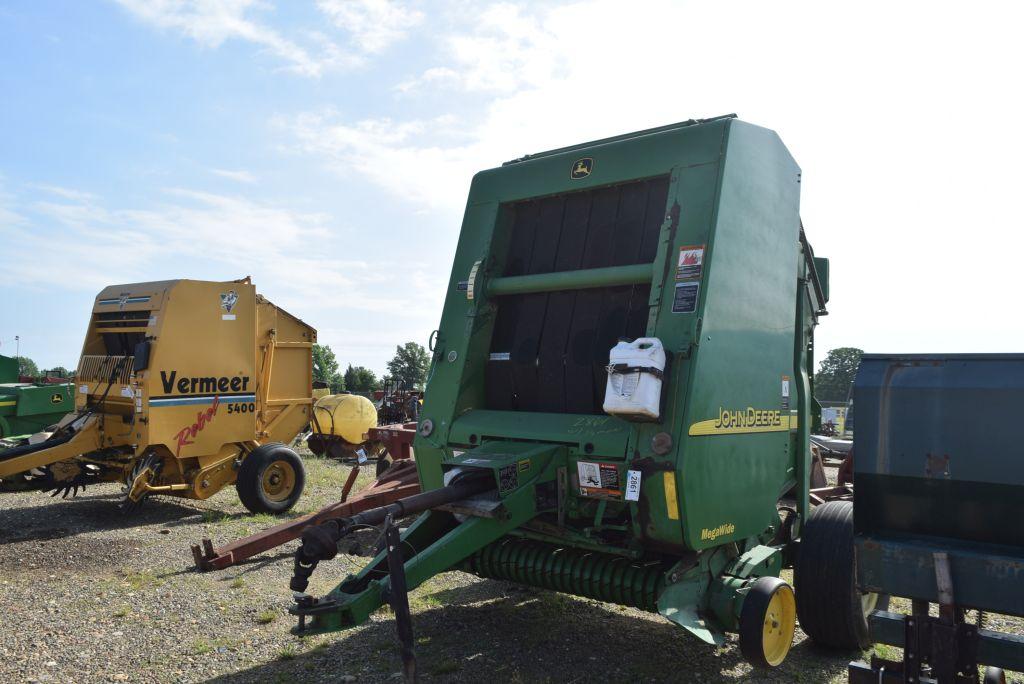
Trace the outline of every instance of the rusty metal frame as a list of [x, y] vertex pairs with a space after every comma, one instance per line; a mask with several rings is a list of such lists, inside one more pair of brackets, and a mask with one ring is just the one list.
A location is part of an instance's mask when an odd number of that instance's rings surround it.
[[316, 512], [280, 524], [244, 538], [233, 541], [220, 547], [214, 548], [210, 539], [204, 538], [200, 545], [193, 545], [191, 549], [196, 566], [200, 571], [219, 570], [229, 567], [258, 554], [298, 538], [307, 527], [332, 519], [351, 516], [363, 511], [388, 504], [420, 492], [420, 486], [414, 460], [407, 458], [394, 464], [370, 486], [362, 490], [346, 501], [344, 497], [354, 482], [358, 467], [350, 473], [343, 492], [343, 500], [328, 506]]
[[197, 569], [205, 571], [224, 569], [266, 551], [298, 538], [306, 527], [331, 519], [351, 516], [374, 507], [386, 505], [421, 492], [411, 446], [416, 433], [416, 423], [401, 423], [370, 428], [368, 435], [369, 440], [382, 443], [395, 462], [373, 484], [348, 498], [360, 470], [358, 464], [350, 471], [342, 490], [340, 501], [311, 514], [286, 522], [216, 548], [208, 538], [204, 538], [199, 545], [193, 545], [191, 549]]

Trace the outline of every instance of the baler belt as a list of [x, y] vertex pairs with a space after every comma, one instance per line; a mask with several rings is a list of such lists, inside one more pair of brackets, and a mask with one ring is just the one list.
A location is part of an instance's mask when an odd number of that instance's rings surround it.
[[[646, 332], [650, 286], [645, 284], [501, 296], [486, 374], [486, 401], [489, 409], [591, 414], [601, 414], [609, 350], [621, 337], [638, 338]], [[653, 262], [668, 193], [668, 177], [663, 177], [509, 205], [511, 232], [504, 276], [532, 275]]]

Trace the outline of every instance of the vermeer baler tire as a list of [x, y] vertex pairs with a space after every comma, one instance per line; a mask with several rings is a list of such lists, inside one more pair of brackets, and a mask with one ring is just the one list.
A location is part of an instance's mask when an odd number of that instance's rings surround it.
[[282, 443], [269, 443], [257, 447], [242, 460], [236, 483], [237, 493], [243, 505], [252, 513], [280, 513], [289, 510], [301, 496], [304, 487], [305, 473], [302, 460], [296, 453]]
[[803, 528], [794, 569], [794, 579], [799, 625], [817, 646], [851, 651], [867, 648], [871, 643], [866, 615], [872, 609], [885, 609], [888, 604], [888, 596], [862, 594], [857, 590], [853, 534], [853, 503], [848, 501], [833, 501], [817, 506], [812, 512]]
[[739, 643], [741, 652], [747, 661], [756, 667], [771, 668], [781, 665], [791, 648], [796, 624], [796, 609], [793, 589], [783, 579], [767, 576], [759, 578], [749, 587], [741, 608], [739, 623]]

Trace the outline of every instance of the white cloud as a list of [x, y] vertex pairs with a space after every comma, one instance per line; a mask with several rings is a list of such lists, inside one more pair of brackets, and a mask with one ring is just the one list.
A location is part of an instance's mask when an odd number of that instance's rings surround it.
[[[150, 208], [113, 208], [94, 195], [53, 187], [48, 195], [15, 212], [13, 195], [0, 194], [0, 233], [8, 247], [6, 271], [24, 284], [42, 284], [77, 289], [96, 289], [111, 284], [112, 277], [120, 282], [186, 277], [225, 279], [251, 274], [261, 288], [285, 293], [282, 300], [301, 308], [378, 311], [387, 307], [400, 317], [406, 312], [416, 318], [418, 307], [404, 307], [409, 293], [393, 296], [378, 286], [387, 279], [391, 264], [346, 257], [340, 237], [347, 233], [322, 214], [299, 212], [242, 197], [177, 188], [165, 189], [163, 202]], [[60, 269], [38, 269], [33, 255], [47, 254], [48, 261], [65, 265]]]
[[84, 202], [95, 199], [95, 195], [91, 193], [75, 189], [46, 184], [33, 184], [29, 187], [69, 200]]
[[457, 128], [454, 118], [445, 116], [429, 120], [414, 120], [398, 122], [387, 119], [366, 119], [347, 124], [335, 111], [304, 114], [290, 119], [281, 119], [277, 122], [296, 137], [301, 150], [324, 157], [339, 173], [346, 174], [354, 171], [415, 205], [446, 209], [457, 208], [464, 204], [464, 193], [452, 192], [454, 188], [465, 188], [482, 155], [478, 151], [480, 141], [473, 139], [462, 144], [443, 144], [443, 139], [456, 140], [463, 135]]
[[422, 22], [424, 17], [423, 13], [410, 7], [404, 3], [387, 0], [317, 0], [317, 6], [336, 26], [348, 32], [356, 45], [363, 51], [370, 54], [378, 53], [405, 36], [408, 31]]
[[286, 36], [269, 21], [260, 21], [258, 14], [273, 9], [271, 4], [263, 0], [114, 0], [140, 20], [161, 29], [177, 31], [204, 47], [215, 49], [230, 40], [247, 41], [288, 64], [285, 69], [307, 77], [318, 77], [333, 69], [359, 66], [365, 62], [365, 56], [378, 54], [403, 37], [423, 20], [423, 13], [402, 3], [389, 0], [318, 0], [317, 7], [333, 25], [346, 33], [351, 44], [344, 50], [326, 33], [316, 30], [307, 30], [301, 33], [301, 40]]
[[405, 93], [420, 90], [428, 86], [433, 86], [456, 82], [460, 81], [460, 74], [453, 69], [446, 67], [432, 67], [423, 72], [420, 76], [400, 82], [396, 85], [394, 89], [399, 92]]
[[[1014, 32], [1022, 13], [1011, 6], [986, 5], [966, 13], [952, 3], [863, 3], [852, 9], [812, 2], [719, 4], [590, 0], [559, 5], [455, 7], [466, 11], [435, 37], [436, 59], [426, 60], [417, 76], [396, 81], [403, 108], [386, 116], [347, 117], [335, 111], [314, 111], [282, 121], [304, 152], [321, 158], [340, 174], [363, 176], [397, 197], [456, 218], [463, 207], [472, 173], [528, 153], [687, 119], [737, 112], [748, 121], [777, 130], [803, 168], [803, 217], [818, 254], [832, 257], [833, 315], [820, 328], [820, 348], [852, 344], [871, 349], [1010, 349], [1014, 338], [997, 330], [1008, 315], [1002, 293], [1016, 291], [1014, 255], [1024, 249], [1016, 203], [1018, 174], [1011, 161], [1024, 153], [1024, 131], [991, 123], [1024, 117], [1024, 104], [1012, 87], [1024, 49]], [[979, 340], [954, 312], [967, 312], [999, 334]], [[964, 239], [985, 253], [983, 269], [966, 264]], [[994, 296], [980, 299], [965, 278]]]
[[251, 172], [244, 170], [233, 170], [213, 168], [209, 171], [215, 175], [234, 181], [248, 184], [252, 184], [256, 183], [257, 179]]
[[5, 185], [5, 177], [0, 174], [0, 231], [13, 230], [15, 227], [23, 225], [27, 220], [14, 209], [15, 197], [6, 190]]
[[316, 52], [285, 37], [277, 30], [251, 16], [254, 10], [266, 9], [268, 5], [258, 0], [115, 0], [124, 8], [141, 20], [162, 29], [176, 30], [205, 47], [216, 48], [229, 40], [243, 40], [259, 46], [288, 64], [287, 69], [304, 76], [318, 77], [327, 70], [340, 66], [352, 66], [360, 62], [358, 56], [347, 54], [321, 34], [314, 33], [310, 36], [319, 44]]
[[[0, 242], [6, 245], [2, 260], [4, 272], [23, 289], [44, 293], [47, 299], [91, 294], [111, 284], [182, 278], [228, 280], [251, 275], [260, 293], [319, 329], [319, 341], [331, 345], [344, 361], [368, 366], [380, 373], [396, 345], [411, 339], [425, 341], [443, 301], [446, 272], [439, 272], [435, 265], [406, 258], [400, 265], [402, 287], [394, 287], [396, 268], [395, 256], [367, 250], [363, 239], [325, 214], [304, 212], [245, 197], [178, 188], [165, 188], [158, 202], [142, 208], [119, 206], [91, 193], [55, 186], [29, 186], [42, 192], [33, 199], [6, 191], [0, 176]], [[74, 353], [75, 340], [71, 340], [57, 360]], [[53, 267], [39, 268], [40, 259]]]

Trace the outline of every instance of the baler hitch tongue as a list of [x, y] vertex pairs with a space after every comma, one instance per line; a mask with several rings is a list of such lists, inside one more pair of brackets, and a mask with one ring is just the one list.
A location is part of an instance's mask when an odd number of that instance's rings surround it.
[[302, 543], [295, 553], [294, 572], [289, 585], [293, 592], [303, 594], [308, 586], [309, 578], [321, 560], [332, 560], [337, 554], [339, 541], [357, 528], [382, 524], [390, 517], [395, 520], [468, 498], [497, 488], [489, 470], [462, 472], [447, 486], [407, 497], [389, 505], [373, 508], [353, 516], [331, 520], [304, 530], [301, 537]]

